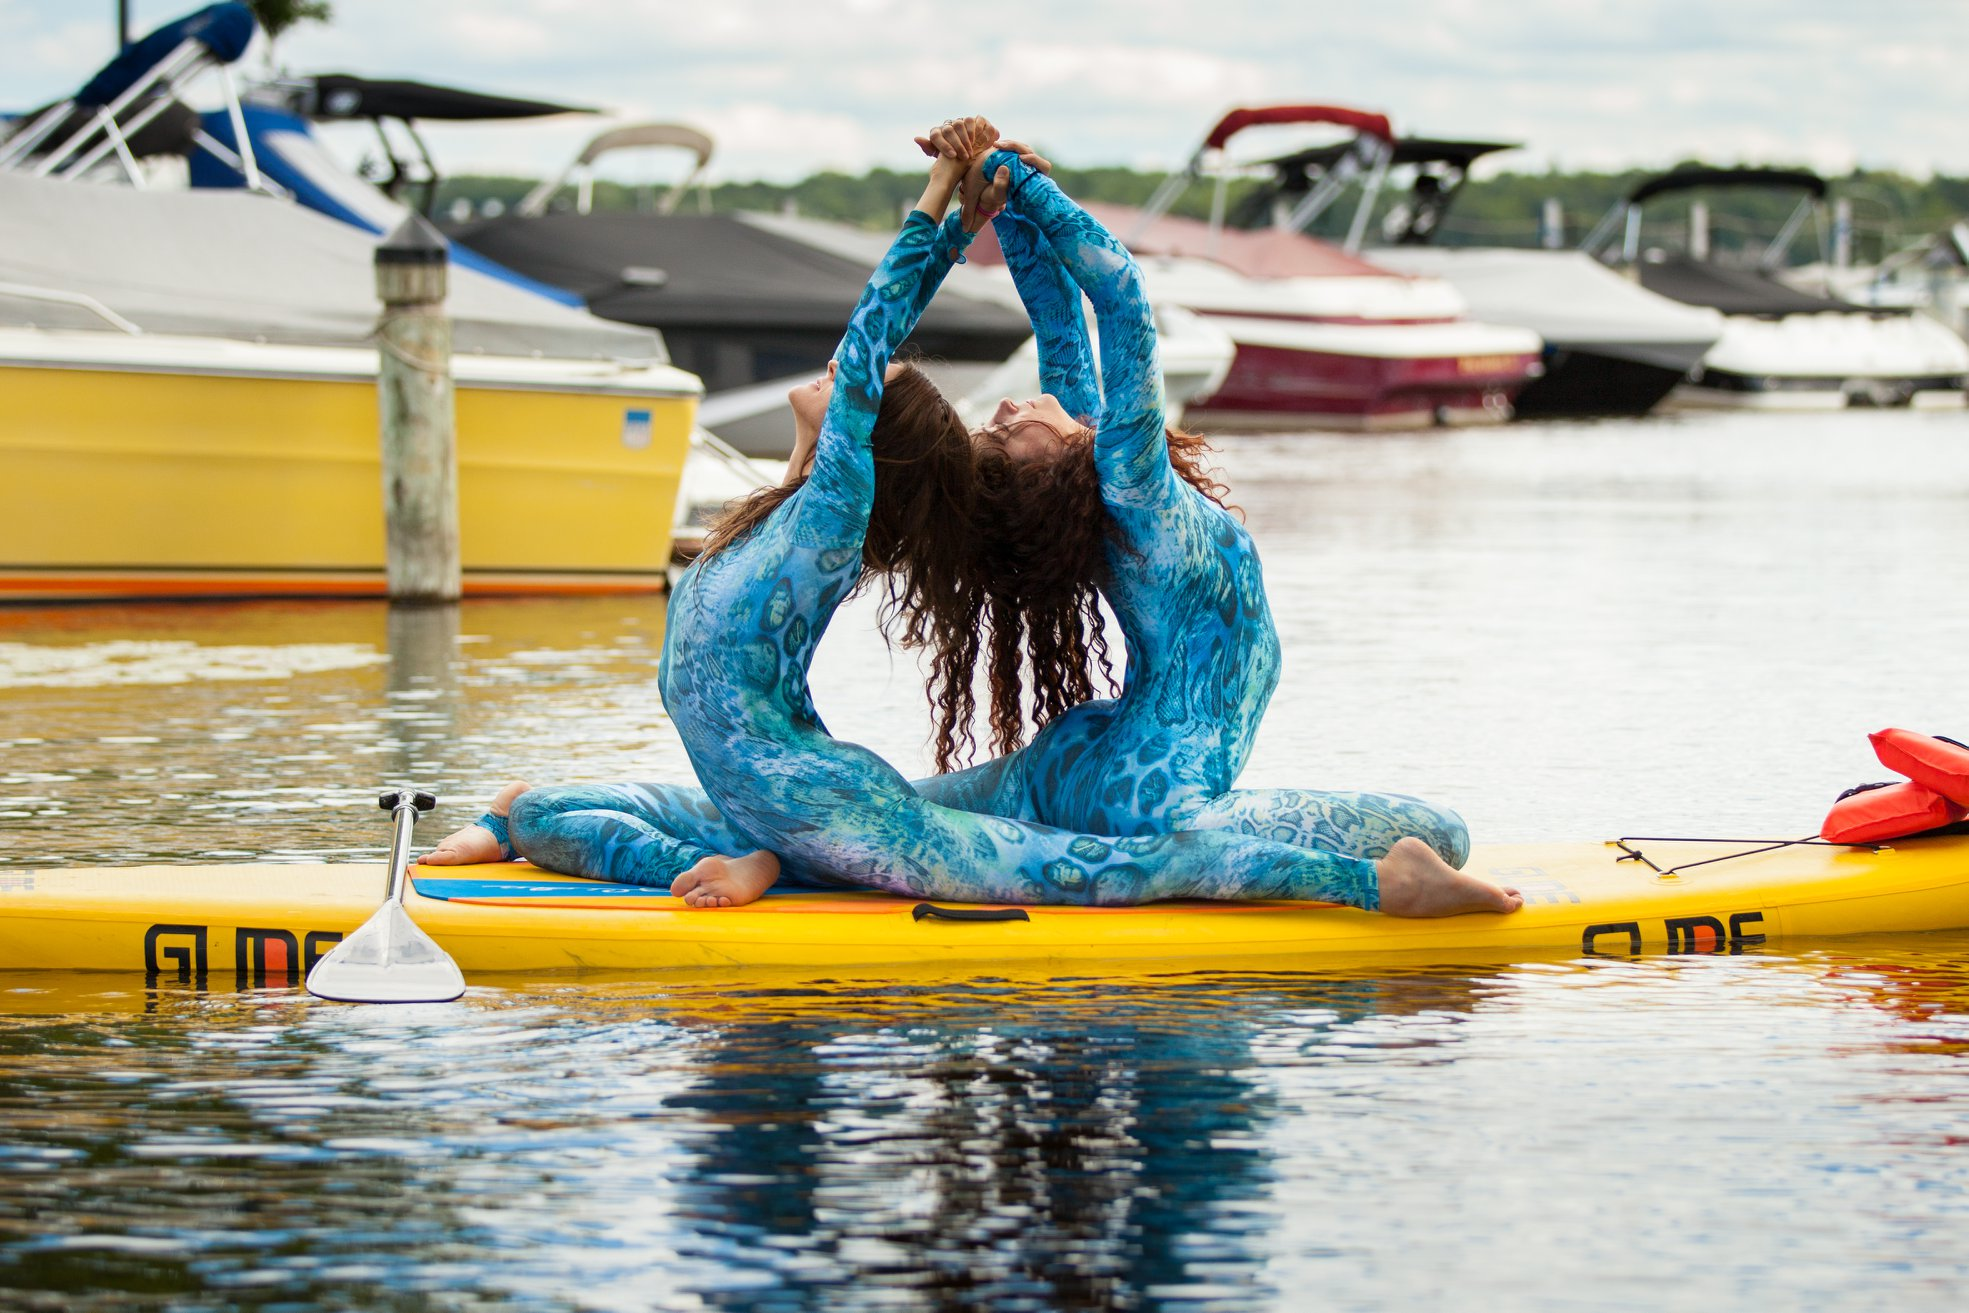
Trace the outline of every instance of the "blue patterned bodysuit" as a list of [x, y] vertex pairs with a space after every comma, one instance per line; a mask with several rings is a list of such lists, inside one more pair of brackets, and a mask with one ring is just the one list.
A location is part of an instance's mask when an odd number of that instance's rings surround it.
[[[1127, 664], [1120, 698], [1081, 704], [1042, 728], [1027, 748], [971, 769], [918, 784], [925, 796], [950, 806], [1122, 837], [1189, 829], [1225, 829], [1318, 849], [1378, 858], [1402, 836], [1420, 836], [1454, 866], [1468, 859], [1468, 830], [1453, 812], [1401, 794], [1290, 789], [1233, 790], [1279, 677], [1281, 656], [1252, 539], [1238, 519], [1181, 479], [1169, 461], [1153, 316], [1138, 267], [1119, 242], [1051, 182], [1006, 152], [986, 161], [987, 174], [1002, 164], [1014, 173], [1012, 197], [994, 227], [1038, 338], [1043, 389], [1095, 429], [1095, 463], [1114, 528], [1102, 591], [1123, 632]], [[1081, 303], [1083, 291], [1093, 305], [1101, 333], [1100, 393]]]
[[792, 880], [806, 884], [870, 887], [908, 896], [995, 902], [1115, 905], [1181, 897], [1310, 899], [1378, 907], [1378, 885], [1372, 860], [1215, 830], [1097, 835], [950, 808], [927, 800], [887, 763], [865, 748], [830, 737], [812, 704], [807, 677], [814, 649], [839, 604], [858, 580], [875, 476], [871, 439], [885, 368], [964, 241], [954, 222], [943, 226], [913, 213], [859, 302], [836, 354], [839, 369], [808, 482], [745, 538], [688, 569], [672, 595], [660, 675], [663, 699], [723, 831], [740, 846], [695, 845], [626, 811], [580, 804], [576, 790], [537, 790], [521, 796], [510, 819], [514, 846], [545, 866], [606, 878], [656, 882], [711, 851], [771, 850]]

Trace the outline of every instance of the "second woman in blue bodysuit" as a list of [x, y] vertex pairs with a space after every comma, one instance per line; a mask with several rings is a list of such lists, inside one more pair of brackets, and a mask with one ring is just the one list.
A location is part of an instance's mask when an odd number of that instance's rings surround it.
[[[1281, 656], [1253, 542], [1237, 518], [1178, 474], [1170, 459], [1152, 313], [1137, 264], [1117, 240], [1018, 153], [1002, 150], [984, 164], [1009, 186], [1010, 202], [993, 226], [1037, 335], [1045, 396], [1032, 403], [1004, 403], [983, 436], [989, 459], [1036, 464], [1090, 458], [1099, 477], [1100, 506], [1061, 507], [1061, 515], [1105, 516], [1110, 528], [1100, 589], [1119, 622], [1126, 647], [1125, 684], [1118, 700], [1084, 703], [1043, 726], [1028, 747], [975, 768], [919, 783], [924, 795], [957, 807], [1118, 836], [1192, 829], [1225, 829], [1358, 856], [1379, 857], [1408, 835], [1423, 839], [1453, 866], [1468, 858], [1468, 830], [1454, 813], [1402, 794], [1291, 789], [1233, 790], [1279, 676]], [[1101, 327], [1100, 393], [1080, 303], [1084, 291]]]

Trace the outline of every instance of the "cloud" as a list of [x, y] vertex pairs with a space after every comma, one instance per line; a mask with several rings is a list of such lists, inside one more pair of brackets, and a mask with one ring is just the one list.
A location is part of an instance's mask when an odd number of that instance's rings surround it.
[[472, 8], [456, 14], [451, 20], [449, 31], [460, 52], [468, 57], [503, 63], [517, 62], [534, 56], [555, 45], [555, 35], [552, 29], [537, 17], [519, 14], [503, 14]]
[[832, 168], [858, 173], [892, 152], [878, 149], [863, 124], [852, 116], [835, 113], [789, 110], [772, 103], [750, 102], [718, 108], [695, 119], [716, 139], [723, 177], [758, 177], [792, 155], [811, 162], [811, 169]]
[[992, 61], [994, 86], [1016, 93], [1061, 93], [1095, 99], [1109, 105], [1152, 106], [1170, 101], [1212, 106], [1266, 94], [1267, 70], [1254, 60], [1221, 57], [1205, 51], [1165, 47], [1009, 41]]
[[[1280, 6], [1265, 0], [1220, 0], [1208, 7], [1165, 0], [1010, 0], [959, 15], [931, 0], [612, 0], [337, 0], [334, 24], [298, 27], [280, 43], [290, 67], [413, 77], [594, 104], [621, 114], [701, 122], [728, 139], [719, 175], [793, 178], [824, 164], [911, 163], [910, 134], [951, 113], [974, 108], [1043, 143], [1062, 163], [1176, 163], [1220, 112], [1236, 103], [1312, 99], [1385, 110], [1407, 131], [1525, 140], [1512, 167], [1657, 165], [1706, 149], [1969, 173], [1964, 95], [1953, 65], [1969, 43], [1969, 5], [1879, 0], [1862, 9], [1837, 0], [1559, 0], [1385, 0], [1373, 6]], [[69, 0], [0, 0], [0, 84], [22, 105], [69, 91], [107, 56], [109, 17], [84, 23]], [[596, 124], [440, 130], [473, 161], [552, 166]], [[135, 26], [146, 29], [191, 7], [197, 0], [135, 0]]]

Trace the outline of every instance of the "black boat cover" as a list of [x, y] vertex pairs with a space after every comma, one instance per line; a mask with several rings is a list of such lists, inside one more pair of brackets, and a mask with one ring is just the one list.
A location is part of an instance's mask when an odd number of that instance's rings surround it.
[[[1233, 227], [1262, 226], [1268, 222], [1275, 198], [1301, 196], [1353, 149], [1352, 140], [1302, 150], [1262, 162], [1274, 171], [1271, 179], [1245, 196], [1229, 218]], [[1517, 143], [1466, 141], [1409, 137], [1395, 140], [1389, 167], [1446, 164], [1463, 174], [1477, 158], [1496, 152], [1517, 149]]]
[[[1477, 158], [1501, 151], [1518, 149], [1518, 143], [1487, 142], [1403, 137], [1394, 142], [1391, 166], [1444, 163], [1466, 170]], [[1263, 162], [1278, 171], [1281, 177], [1294, 176], [1303, 180], [1309, 170], [1318, 173], [1329, 169], [1352, 148], [1352, 142], [1341, 142], [1299, 151]]]
[[1728, 267], [1680, 256], [1657, 262], [1643, 262], [1638, 266], [1641, 285], [1650, 291], [1687, 304], [1711, 307], [1724, 313], [1767, 317], [1820, 312], [1856, 312], [1864, 309], [1852, 303], [1799, 290], [1752, 269]]
[[1645, 181], [1629, 195], [1628, 204], [1637, 206], [1656, 195], [1705, 187], [1751, 186], [1802, 190], [1821, 200], [1827, 193], [1827, 183], [1816, 174], [1805, 170], [1741, 167], [1735, 168], [1693, 166], [1676, 170]]
[[415, 81], [370, 79], [343, 74], [320, 74], [308, 79], [296, 111], [317, 120], [379, 119], [476, 121], [539, 117], [567, 113], [595, 113], [593, 109], [543, 101], [500, 96]]
[[[627, 212], [598, 212], [587, 214], [557, 213], [536, 217], [508, 215], [450, 228], [452, 238], [513, 270], [582, 295], [593, 312], [614, 320], [662, 328], [757, 328], [840, 332], [864, 289], [873, 268], [776, 234], [762, 231], [731, 215], [665, 216]], [[920, 334], [988, 340], [981, 358], [1005, 355], [1031, 332], [1025, 317], [1008, 307], [948, 289], [932, 303], [919, 325]]]

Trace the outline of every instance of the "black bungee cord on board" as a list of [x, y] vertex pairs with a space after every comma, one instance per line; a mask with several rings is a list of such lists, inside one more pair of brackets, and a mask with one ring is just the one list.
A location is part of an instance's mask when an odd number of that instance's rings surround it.
[[[1778, 850], [1786, 847], [1806, 845], [1865, 848], [1871, 851], [1878, 851], [1882, 843], [1846, 844], [1833, 843], [1813, 835], [1797, 839], [1776, 839], [1720, 838], [1685, 836], [1620, 836], [1610, 842], [1625, 853], [1616, 862], [1638, 861], [1660, 875], [1669, 876], [1697, 867]], [[1644, 842], [1746, 844], [1754, 846], [1720, 856], [1663, 868], [1658, 865], [1639, 849], [1630, 845]]]
[[[1625, 853], [1616, 862], [1639, 861], [1658, 874], [1667, 876], [1698, 867], [1791, 847], [1808, 845], [1859, 848], [1876, 853], [1899, 839], [1969, 835], [1969, 820], [1888, 839], [1855, 843], [1846, 843], [1822, 839], [1817, 834], [1797, 839], [1773, 839], [1721, 838], [1686, 836], [1620, 836], [1610, 842]], [[1644, 842], [1746, 844], [1753, 846], [1717, 857], [1662, 868], [1631, 844]], [[1864, 792], [1890, 787], [1904, 781], [1880, 781], [1850, 787], [1837, 796], [1835, 803]], [[1944, 735], [1930, 735], [1935, 739], [1969, 751], [1969, 745]]]
[[[1702, 866], [1797, 846], [1822, 846], [1861, 849], [1875, 853], [1906, 839], [1969, 835], [1969, 820], [1887, 839], [1851, 843], [1826, 840], [1815, 835], [1794, 839], [1719, 838], [1691, 836], [1620, 836], [1610, 842], [1625, 853], [1616, 862], [1638, 861], [1664, 877]], [[1720, 856], [1662, 868], [1632, 845], [1644, 842], [1706, 844], [1748, 844], [1754, 846]], [[1838, 795], [1842, 799], [1858, 793], [1889, 786], [1893, 781], [1856, 786]]]

